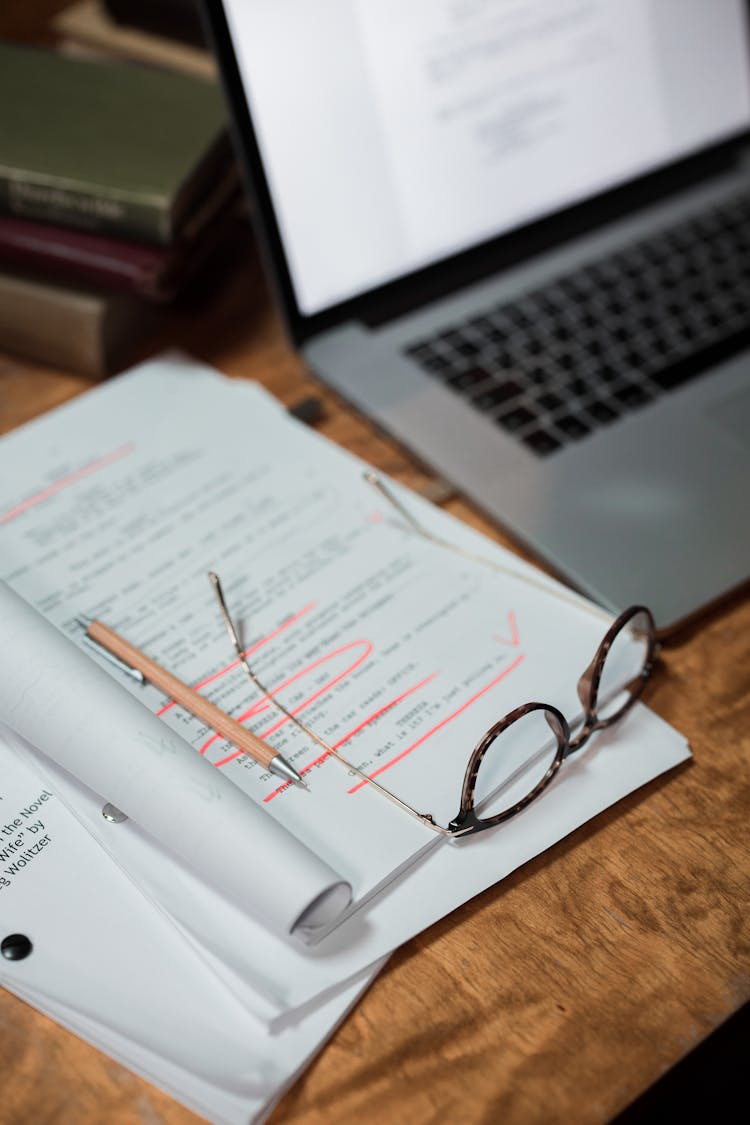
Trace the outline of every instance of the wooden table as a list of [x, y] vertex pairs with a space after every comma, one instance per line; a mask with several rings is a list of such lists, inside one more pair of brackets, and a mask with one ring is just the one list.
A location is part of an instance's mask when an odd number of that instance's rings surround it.
[[[748, 858], [750, 723], [750, 601], [738, 597], [671, 642], [646, 701], [689, 738], [695, 760], [637, 792], [404, 946], [273, 1114], [274, 1125], [463, 1121], [492, 1123], [606, 1122], [750, 998], [750, 865]], [[187, 1125], [195, 1116], [10, 995], [0, 992], [0, 1123], [22, 1125], [35, 1121], [97, 1125], [104, 1120], [130, 1125]], [[321, 396], [327, 413], [319, 430], [414, 487], [424, 486], [429, 477], [413, 460], [311, 379], [286, 343], [261, 281], [257, 262], [250, 254], [212, 304], [171, 317], [168, 337], [232, 376], [258, 379], [288, 405], [311, 393]], [[0, 429], [7, 430], [89, 388], [86, 378], [39, 367], [0, 356]], [[450, 510], [503, 541], [469, 504], [454, 498]]]
[[[606, 1123], [750, 998], [750, 864], [747, 851], [750, 816], [750, 601], [737, 596], [670, 643], [646, 701], [690, 740], [695, 760], [640, 790], [404, 946], [272, 1115], [273, 1125], [386, 1125], [458, 1120], [473, 1123]], [[0, 1125], [101, 1125], [185, 1125], [200, 1119], [7, 993], [0, 992]], [[288, 405], [313, 392], [322, 398], [327, 412], [320, 431], [415, 488], [427, 484], [429, 475], [402, 451], [310, 378], [286, 344], [252, 254], [211, 303], [170, 318], [166, 338], [233, 376], [258, 379]], [[0, 431], [6, 431], [90, 388], [87, 379], [0, 355]], [[0, 21], [0, 33], [27, 35], [37, 22], [28, 2]], [[503, 537], [468, 504], [454, 498], [450, 510], [504, 542]], [[721, 1119], [721, 1090], [717, 1091], [717, 1117]], [[37, 3], [45, 11], [61, 5]]]

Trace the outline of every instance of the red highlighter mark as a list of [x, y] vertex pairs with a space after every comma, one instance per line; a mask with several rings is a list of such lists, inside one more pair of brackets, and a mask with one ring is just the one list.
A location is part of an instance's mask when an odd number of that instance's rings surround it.
[[131, 453], [135, 448], [134, 443], [130, 442], [112, 452], [65, 476], [54, 482], [39, 492], [21, 502], [0, 517], [0, 526], [9, 522], [33, 507], [45, 501], [64, 489], [97, 472], [113, 464]]
[[[438, 673], [432, 673], [421, 681], [407, 689], [402, 693], [385, 704], [368, 716], [332, 745], [332, 749], [337, 751], [360, 731], [377, 720], [381, 716], [418, 691], [432, 680]], [[309, 772], [324, 761], [329, 755], [329, 751], [325, 751], [299, 771], [302, 776]], [[267, 803], [289, 787], [290, 783], [284, 783], [265, 797], [263, 801]]]
[[[371, 655], [374, 649], [372, 642], [363, 639], [348, 643], [328, 653], [279, 685], [275, 692], [278, 693], [320, 666], [348, 651], [364, 646], [363, 650], [344, 670], [328, 681], [290, 712], [296, 715], [338, 683], [347, 677]], [[288, 720], [284, 717], [267, 729], [261, 737], [266, 737], [282, 727]]]
[[505, 644], [511, 647], [519, 647], [520, 643], [520, 636], [518, 632], [515, 614], [511, 609], [508, 614], [508, 621], [510, 628], [510, 638], [503, 637], [498, 634], [494, 634], [494, 639], [500, 643]]
[[[487, 692], [512, 672], [525, 659], [524, 654], [521, 654], [497, 676], [472, 696], [459, 708], [433, 727], [403, 751], [371, 773], [370, 777], [375, 778], [406, 757], [436, 733], [465, 711]], [[353, 794], [365, 786], [368, 782], [360, 781], [346, 792]]]
[[[363, 650], [341, 671], [332, 677], [294, 708], [290, 712], [296, 715], [342, 680], [348, 676], [372, 654], [373, 646], [369, 640], [362, 639], [348, 643], [326, 654], [302, 669], [272, 689], [274, 694], [279, 694], [285, 689], [323, 665], [343, 654], [356, 649]], [[271, 706], [266, 699], [259, 701], [242, 714], [236, 717], [238, 722], [244, 722]], [[263, 731], [257, 732], [258, 736], [265, 739], [291, 720], [283, 716]], [[236, 751], [214, 764], [218, 769], [241, 755], [242, 751]], [[221, 736], [214, 733], [200, 749], [200, 754], [205, 754], [214, 741], [221, 740]]]
[[[315, 600], [291, 617], [285, 620], [282, 624], [258, 641], [243, 653], [246, 658], [252, 654], [289, 628], [317, 606]], [[196, 684], [192, 685], [195, 690], [199, 690], [209, 684], [220, 678], [238, 666], [241, 661], [237, 659]], [[170, 701], [156, 712], [157, 716], [162, 715], [176, 705], [174, 701]]]

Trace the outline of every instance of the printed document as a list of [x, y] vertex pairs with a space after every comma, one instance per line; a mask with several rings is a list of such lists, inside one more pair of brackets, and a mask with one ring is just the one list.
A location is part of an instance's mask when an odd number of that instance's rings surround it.
[[[354, 910], [440, 838], [325, 754], [249, 683], [232, 650], [206, 573], [216, 570], [244, 631], [245, 651], [260, 677], [289, 709], [362, 771], [378, 779], [407, 803], [445, 826], [458, 811], [462, 780], [470, 752], [491, 724], [518, 704], [533, 698], [551, 702], [572, 717], [579, 711], [574, 670], [586, 668], [607, 624], [585, 604], [557, 597], [511, 575], [495, 573], [421, 539], [362, 478], [362, 465], [288, 418], [260, 389], [232, 383], [198, 367], [151, 364], [11, 435], [0, 447], [0, 578], [72, 641], [87, 650], [77, 616], [97, 617], [272, 744], [304, 775], [310, 789], [284, 784], [149, 686], [142, 687], [101, 659], [108, 673], [352, 888]], [[0, 658], [32, 710], [54, 686], [28, 656], [21, 663], [7, 647]], [[23, 733], [19, 711], [8, 722]]]

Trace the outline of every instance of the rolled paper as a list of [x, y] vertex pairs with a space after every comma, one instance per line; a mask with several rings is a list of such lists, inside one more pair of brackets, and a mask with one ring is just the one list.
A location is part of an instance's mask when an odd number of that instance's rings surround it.
[[328, 925], [351, 903], [351, 885], [160, 720], [6, 584], [0, 580], [0, 720], [26, 740], [128, 816], [160, 844], [182, 858], [190, 868], [272, 930], [309, 939], [311, 931]]

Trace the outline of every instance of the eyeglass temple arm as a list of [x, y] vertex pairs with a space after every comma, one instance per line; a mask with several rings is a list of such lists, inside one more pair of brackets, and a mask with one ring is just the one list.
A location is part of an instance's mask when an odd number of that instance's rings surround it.
[[442, 538], [424, 527], [407, 509], [380, 477], [370, 470], [365, 470], [362, 478], [379, 493], [420, 536], [436, 545], [449, 550], [473, 562], [526, 583], [557, 599], [589, 612], [603, 620], [612, 623], [612, 615], [592, 604], [582, 596], [572, 592], [563, 592], [524, 573], [503, 565]]

